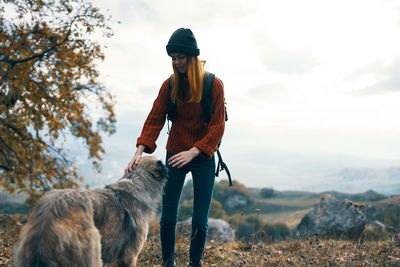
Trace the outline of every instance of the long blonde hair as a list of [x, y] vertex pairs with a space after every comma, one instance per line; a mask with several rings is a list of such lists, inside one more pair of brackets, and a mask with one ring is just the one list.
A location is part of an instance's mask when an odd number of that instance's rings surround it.
[[[204, 66], [204, 62], [202, 62], [198, 56], [187, 56], [188, 63], [187, 64], [187, 73], [189, 85], [189, 98], [185, 103], [190, 103], [192, 102], [196, 103], [200, 103], [202, 97], [203, 79], [204, 74], [205, 76]], [[174, 73], [173, 76], [173, 83], [171, 95], [171, 99], [173, 103], [181, 102], [180, 103], [185, 102], [183, 96], [183, 92], [179, 90], [180, 81], [180, 77], [178, 69], [172, 63]]]

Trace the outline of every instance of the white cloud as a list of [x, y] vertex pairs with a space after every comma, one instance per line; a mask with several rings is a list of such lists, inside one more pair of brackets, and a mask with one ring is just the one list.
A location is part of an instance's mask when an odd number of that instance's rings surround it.
[[275, 47], [270, 47], [266, 46], [266, 52], [261, 54], [262, 59], [267, 68], [273, 71], [275, 71], [290, 74], [301, 74], [306, 73], [312, 71], [317, 64], [318, 64], [315, 59], [311, 54], [306, 51], [285, 50]]
[[[193, 1], [163, 0], [133, 1], [99, 1], [103, 7], [108, 7], [115, 20], [121, 20], [122, 24], [115, 25], [115, 36], [107, 41], [106, 60], [100, 67], [102, 79], [116, 97], [116, 111], [119, 122], [115, 138], [105, 139], [108, 150], [118, 146], [124, 140], [124, 146], [121, 150], [127, 158], [119, 161], [122, 169], [129, 159], [141, 127], [162, 83], [171, 73], [170, 59], [166, 53], [165, 46], [172, 32], [179, 27], [190, 27], [196, 35], [203, 59], [207, 60], [206, 68], [219, 76], [224, 81], [229, 117], [223, 143], [227, 163], [231, 166], [242, 166], [238, 173], [251, 172], [247, 177], [241, 176], [242, 182], [252, 183], [251, 177], [259, 176], [261, 183], [263, 173], [272, 173], [286, 183], [295, 185], [299, 181], [294, 173], [288, 174], [286, 169], [293, 167], [293, 161], [275, 161], [272, 165], [256, 159], [249, 163], [249, 155], [253, 154], [255, 149], [293, 152], [300, 158], [309, 153], [317, 157], [324, 155], [347, 155], [351, 166], [358, 159], [366, 165], [371, 165], [374, 160], [361, 160], [367, 158], [372, 158], [384, 165], [400, 159], [400, 127], [398, 123], [400, 111], [396, 94], [365, 95], [361, 97], [353, 93], [362, 89], [397, 90], [399, 65], [394, 59], [400, 58], [399, 4], [395, 1], [367, 0], [344, 1], [292, 0], [273, 1], [253, 0], [248, 2], [221, 0]], [[311, 160], [302, 162], [306, 171], [316, 179], [321, 179], [319, 164]], [[163, 158], [166, 135], [163, 131], [160, 137], [161, 143], [156, 153]], [[278, 182], [270, 181], [270, 186], [278, 186]], [[324, 164], [329, 164], [328, 158]]]
[[394, 92], [400, 92], [400, 78], [398, 74], [400, 71], [400, 57], [395, 58], [387, 64], [381, 61], [374, 62], [355, 71], [349, 76], [348, 80], [351, 81], [360, 81], [358, 80], [368, 81], [365, 85], [357, 88], [352, 91], [353, 94], [358, 95], [378, 94]]

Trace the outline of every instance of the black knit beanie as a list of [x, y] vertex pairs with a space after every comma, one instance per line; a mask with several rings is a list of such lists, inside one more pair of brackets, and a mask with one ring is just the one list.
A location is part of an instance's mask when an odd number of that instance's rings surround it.
[[169, 56], [172, 53], [181, 53], [190, 56], [197, 56], [201, 53], [197, 46], [197, 42], [193, 33], [190, 29], [180, 28], [174, 32], [170, 38], [166, 47], [166, 49]]

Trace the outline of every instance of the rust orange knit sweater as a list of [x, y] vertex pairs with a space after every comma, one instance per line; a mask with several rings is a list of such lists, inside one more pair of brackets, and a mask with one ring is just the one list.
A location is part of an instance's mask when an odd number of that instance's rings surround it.
[[[166, 150], [174, 154], [191, 149], [192, 147], [196, 147], [201, 150], [203, 155], [207, 158], [211, 158], [213, 154], [217, 149], [223, 135], [225, 126], [225, 116], [224, 95], [222, 83], [216, 78], [213, 83], [212, 96], [212, 102], [214, 109], [210, 122], [206, 125], [203, 109], [200, 103], [177, 103], [176, 114], [169, 135], [166, 147]], [[145, 146], [145, 153], [152, 153], [156, 148], [156, 141], [165, 123], [167, 110], [169, 99], [169, 78], [162, 85], [158, 95], [153, 104], [153, 106], [145, 122], [140, 136], [137, 140], [137, 146], [141, 144]], [[188, 92], [189, 88], [187, 78], [183, 84], [183, 88], [179, 88]]]

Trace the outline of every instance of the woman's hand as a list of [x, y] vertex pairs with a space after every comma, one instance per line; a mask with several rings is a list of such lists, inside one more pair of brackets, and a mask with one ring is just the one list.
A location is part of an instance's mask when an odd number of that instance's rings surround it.
[[145, 148], [145, 146], [143, 145], [139, 145], [133, 157], [130, 162], [129, 161], [127, 168], [126, 166], [125, 171], [124, 169], [125, 174], [133, 171], [132, 167], [135, 165], [137, 165], [142, 157], [142, 154]]
[[196, 147], [194, 147], [189, 150], [178, 153], [173, 156], [168, 160], [168, 164], [174, 167], [180, 168], [191, 162], [191, 160], [197, 156], [201, 153], [201, 150]]

